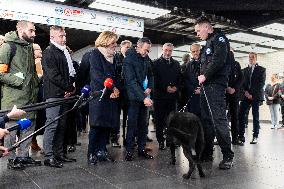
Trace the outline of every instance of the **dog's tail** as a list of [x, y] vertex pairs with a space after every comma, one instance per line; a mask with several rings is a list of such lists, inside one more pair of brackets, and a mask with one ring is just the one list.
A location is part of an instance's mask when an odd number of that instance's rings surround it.
[[183, 131], [179, 129], [173, 127], [169, 127], [171, 128], [168, 128], [168, 133], [172, 136], [174, 136], [179, 139], [181, 143], [189, 144], [191, 138], [194, 137], [193, 135], [186, 133]]

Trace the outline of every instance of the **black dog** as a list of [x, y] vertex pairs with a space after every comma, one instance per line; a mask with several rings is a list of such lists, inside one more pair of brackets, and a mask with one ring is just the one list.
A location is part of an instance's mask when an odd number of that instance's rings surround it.
[[[191, 113], [187, 112], [173, 112], [168, 116], [167, 127], [167, 138], [170, 143], [171, 156], [172, 160], [170, 163], [175, 164], [176, 160], [175, 153], [175, 138], [182, 145], [184, 154], [187, 159], [188, 159], [189, 163], [189, 168], [188, 173], [183, 175], [183, 178], [188, 179], [190, 178], [197, 165], [198, 170], [200, 177], [205, 177], [201, 164], [201, 157], [205, 143], [204, 138], [203, 129], [199, 118], [195, 115]], [[192, 150], [195, 150], [196, 156], [192, 156]]]

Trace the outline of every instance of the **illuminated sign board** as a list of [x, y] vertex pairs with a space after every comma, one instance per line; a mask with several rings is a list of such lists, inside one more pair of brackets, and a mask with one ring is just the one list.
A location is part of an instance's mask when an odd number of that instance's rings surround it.
[[44, 24], [49, 25], [55, 25], [78, 29], [101, 32], [106, 30], [115, 32], [120, 35], [130, 36], [137, 37], [142, 37], [144, 30], [144, 20], [125, 16], [107, 13], [91, 10], [68, 6], [45, 2], [38, 1], [34, 0], [0, 0], [0, 18], [6, 19], [17, 20], [27, 20], [36, 23]]

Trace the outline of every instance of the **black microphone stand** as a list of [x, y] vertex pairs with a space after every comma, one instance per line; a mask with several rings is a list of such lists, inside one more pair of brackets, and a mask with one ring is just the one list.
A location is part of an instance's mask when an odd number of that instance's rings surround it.
[[[12, 145], [9, 149], [8, 147], [8, 151], [11, 151], [17, 148], [22, 143], [32, 137], [36, 134], [50, 125], [60, 119], [64, 116], [68, 114], [70, 112], [76, 109], [76, 108], [80, 108], [82, 107], [82, 103], [80, 106], [79, 103], [75, 103], [73, 107], [69, 110], [66, 111], [62, 114], [56, 117], [54, 120], [47, 124], [43, 126], [37, 130], [32, 133], [21, 140]], [[100, 94], [101, 91], [97, 92], [95, 92], [90, 95], [90, 96], [86, 101], [88, 102], [94, 99], [95, 96], [95, 98], [99, 97], [96, 95]], [[0, 159], [3, 155], [1, 151], [0, 150]], [[79, 98], [78, 101], [80, 100]], [[81, 101], [83, 104], [82, 100]]]

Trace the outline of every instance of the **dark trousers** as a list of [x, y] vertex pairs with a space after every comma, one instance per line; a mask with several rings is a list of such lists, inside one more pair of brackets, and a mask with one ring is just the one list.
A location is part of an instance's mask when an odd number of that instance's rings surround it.
[[125, 137], [125, 132], [127, 117], [127, 112], [128, 106], [127, 108], [127, 103], [124, 102], [123, 103], [121, 99], [117, 104], [118, 105], [117, 108], [118, 111], [116, 115], [115, 127], [111, 130], [111, 141], [113, 142], [117, 142], [118, 138], [119, 140], [120, 128], [121, 123], [120, 120], [120, 116], [122, 112], [123, 118], [122, 122], [123, 132], [123, 140]]
[[106, 151], [107, 140], [109, 136], [110, 128], [95, 126], [97, 127], [92, 126], [90, 127], [89, 136], [88, 153], [88, 158], [89, 158], [91, 154], [92, 156], [99, 151]]
[[126, 151], [132, 153], [133, 151], [135, 136], [137, 133], [138, 151], [141, 151], [145, 149], [147, 134], [147, 123], [146, 125], [148, 114], [147, 107], [145, 106], [143, 102], [131, 101], [129, 102], [128, 111], [127, 131], [126, 138]]
[[189, 103], [187, 105], [188, 112], [192, 113], [198, 116], [199, 118], [200, 116], [200, 95], [198, 94], [193, 94], [191, 98], [190, 100], [189, 98]]
[[236, 141], [238, 140], [239, 128], [239, 119], [238, 115], [239, 109], [239, 101], [236, 95], [232, 94], [234, 95], [227, 94], [226, 97], [226, 99], [230, 115], [231, 123], [231, 131], [232, 141]]
[[[64, 152], [67, 153], [67, 145], [75, 145], [77, 142], [77, 129], [78, 119], [82, 118], [78, 115], [79, 113], [78, 109], [73, 111], [67, 114], [66, 128], [64, 144]], [[71, 105], [70, 108], [68, 109], [71, 109]]]
[[165, 141], [164, 132], [164, 131], [166, 127], [166, 120], [171, 111], [176, 111], [177, 105], [177, 103], [175, 99], [155, 99], [154, 102], [155, 102], [154, 105], [155, 116], [156, 120], [155, 119], [156, 131], [156, 137], [158, 142], [161, 143]]
[[251, 101], [249, 100], [242, 100], [240, 104], [239, 119], [239, 138], [244, 137], [245, 129], [245, 113], [248, 112], [249, 112], [250, 107], [252, 107], [253, 123], [253, 137], [258, 137], [260, 125], [259, 124], [259, 107], [260, 101], [256, 100]]
[[[205, 146], [203, 154], [203, 157], [212, 156], [213, 152], [213, 142], [216, 134], [219, 145], [223, 154], [223, 158], [233, 158], [234, 154], [231, 148], [231, 140], [229, 130], [229, 126], [226, 115], [226, 111], [225, 92], [226, 87], [221, 85], [215, 84], [206, 85], [202, 88], [201, 95], [201, 119], [204, 130]], [[207, 96], [207, 100], [206, 97], [204, 97]], [[211, 108], [211, 113], [210, 111]]]

